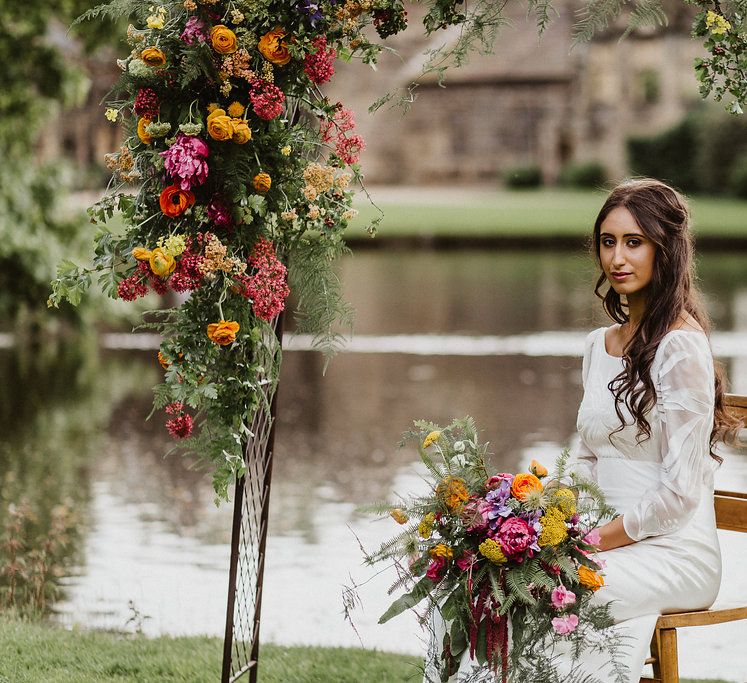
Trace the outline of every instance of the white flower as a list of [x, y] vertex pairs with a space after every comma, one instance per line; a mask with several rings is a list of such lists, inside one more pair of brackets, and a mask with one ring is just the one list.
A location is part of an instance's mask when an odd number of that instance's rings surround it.
[[463, 441], [455, 441], [453, 445], [454, 451], [458, 453], [463, 453], [465, 450], [465, 445]]

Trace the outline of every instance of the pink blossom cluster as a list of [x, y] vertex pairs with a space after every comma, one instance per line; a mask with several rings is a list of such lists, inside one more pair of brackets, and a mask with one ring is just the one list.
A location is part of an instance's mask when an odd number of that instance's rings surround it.
[[352, 110], [345, 108], [338, 102], [332, 118], [322, 119], [320, 131], [323, 142], [330, 142], [335, 141], [335, 152], [345, 164], [351, 165], [358, 162], [361, 152], [365, 150], [365, 142], [359, 134], [348, 134], [355, 129], [356, 124]]
[[337, 56], [336, 50], [332, 47], [328, 47], [327, 38], [324, 36], [318, 36], [313, 40], [311, 44], [315, 51], [310, 53], [304, 58], [304, 71], [311, 81], [317, 85], [320, 85], [329, 81], [334, 74], [334, 61]]
[[147, 261], [142, 261], [137, 264], [135, 272], [133, 274], [119, 282], [117, 289], [118, 297], [126, 301], [133, 301], [146, 295], [149, 290], [149, 286], [158, 294], [164, 294], [168, 291], [168, 287], [165, 281], [161, 278], [153, 273]]
[[136, 96], [134, 103], [134, 110], [137, 115], [149, 119], [154, 119], [159, 115], [160, 109], [160, 103], [157, 93], [151, 88], [140, 88]]
[[208, 175], [208, 166], [206, 160], [209, 153], [208, 145], [200, 138], [179, 133], [175, 141], [168, 150], [159, 153], [164, 158], [166, 171], [175, 179], [182, 190], [189, 190], [194, 186], [204, 183]]
[[285, 95], [282, 90], [273, 84], [263, 79], [253, 79], [251, 83], [250, 99], [255, 113], [261, 118], [265, 120], [272, 120], [282, 113], [285, 100]]
[[202, 43], [206, 42], [207, 38], [207, 34], [205, 30], [205, 25], [202, 19], [194, 15], [189, 17], [180, 38], [184, 42], [189, 45], [193, 45], [197, 42]]
[[240, 284], [240, 290], [243, 295], [252, 300], [252, 308], [255, 315], [261, 319], [269, 321], [284, 310], [284, 302], [290, 292], [287, 282], [287, 268], [278, 260], [273, 244], [266, 238], [262, 238], [256, 243], [248, 263], [255, 269], [254, 275], [235, 278]]
[[166, 423], [166, 427], [172, 437], [176, 439], [182, 439], [188, 437], [191, 433], [193, 429], [193, 420], [192, 416], [184, 412], [185, 408], [184, 404], [180, 402], [174, 402], [165, 407], [166, 413], [172, 416]]
[[193, 291], [199, 289], [202, 283], [203, 277], [200, 267], [205, 258], [201, 254], [191, 252], [192, 244], [192, 240], [188, 237], [186, 248], [176, 265], [175, 271], [169, 279], [169, 283], [174, 291], [179, 292]]

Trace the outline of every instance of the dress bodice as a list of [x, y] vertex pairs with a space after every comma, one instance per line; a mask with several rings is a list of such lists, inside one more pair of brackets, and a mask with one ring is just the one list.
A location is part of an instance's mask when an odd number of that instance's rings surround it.
[[582, 372], [584, 395], [579, 410], [577, 424], [580, 440], [574, 454], [575, 468], [615, 494], [617, 505], [624, 510], [624, 527], [629, 536], [636, 540], [677, 530], [689, 520], [703, 497], [703, 490], [713, 489], [712, 460], [709, 456], [714, 404], [714, 373], [712, 357], [707, 337], [698, 331], [673, 330], [663, 336], [650, 369], [656, 392], [656, 402], [646, 416], [651, 429], [650, 438], [639, 437], [637, 426], [626, 406], [620, 405], [626, 424], [618, 431], [621, 424], [608, 383], [624, 369], [624, 359], [608, 354], [605, 345], [605, 328], [600, 328], [587, 336]]

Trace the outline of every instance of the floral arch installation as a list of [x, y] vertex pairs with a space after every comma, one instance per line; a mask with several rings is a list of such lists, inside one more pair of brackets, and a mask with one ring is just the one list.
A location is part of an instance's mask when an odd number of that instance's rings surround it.
[[[256, 679], [263, 572], [285, 299], [294, 289], [296, 331], [313, 335], [318, 349], [330, 357], [342, 341], [338, 331], [353, 323], [332, 263], [346, 251], [344, 235], [354, 217], [352, 190], [364, 180], [357, 160], [366, 143], [355, 131], [355, 115], [340, 102], [330, 102], [320, 88], [334, 76], [336, 59], [374, 65], [385, 48], [377, 42], [407, 29], [408, 19], [403, 0], [113, 0], [90, 10], [77, 20], [130, 20], [125, 36], [131, 52], [116, 62], [123, 72], [108, 97], [105, 117], [124, 128], [124, 144], [105, 159], [113, 175], [104, 198], [88, 209], [95, 229], [92, 264], [85, 268], [66, 260], [60, 263], [48, 304], [55, 307], [65, 299], [76, 306], [95, 276], [107, 295], [130, 302], [150, 294], [189, 294], [179, 307], [152, 312], [142, 327], [153, 329], [163, 337], [157, 358], [165, 374], [154, 390], [154, 412], [161, 411], [178, 450], [212, 473], [216, 502], [227, 500], [232, 486], [235, 492], [223, 680]], [[742, 65], [747, 38], [740, 6], [703, 0], [688, 0], [698, 8], [692, 33], [702, 38], [709, 57], [695, 61], [702, 97], [727, 98], [727, 109], [738, 114], [747, 97], [747, 77]], [[443, 75], [447, 67], [463, 64], [472, 49], [489, 51], [503, 19], [504, 3], [493, 0], [420, 0], [425, 33], [457, 26], [443, 46], [428, 53], [423, 70]], [[587, 39], [621, 13], [624, 0], [589, 0], [576, 27], [578, 40]], [[641, 0], [630, 13], [630, 27], [665, 21], [657, 1]], [[541, 34], [553, 14], [549, 0], [527, 0]], [[373, 107], [410, 101], [409, 93], [384, 95]], [[115, 212], [121, 215], [125, 231], [113, 231], [108, 224]], [[375, 234], [377, 220], [365, 229]]]

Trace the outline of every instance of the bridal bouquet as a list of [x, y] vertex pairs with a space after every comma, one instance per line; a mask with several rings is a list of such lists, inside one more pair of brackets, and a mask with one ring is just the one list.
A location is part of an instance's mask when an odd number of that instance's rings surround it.
[[[545, 468], [534, 460], [527, 473], [489, 473], [485, 466], [486, 446], [478, 444], [475, 426], [468, 417], [441, 429], [425, 422], [416, 422], [417, 429], [404, 437], [417, 440], [422, 460], [430, 474], [431, 491], [426, 495], [402, 501], [397, 507], [381, 506], [404, 530], [365, 559], [370, 564], [393, 559], [401, 575], [390, 591], [406, 590], [381, 617], [380, 624], [424, 601], [427, 606], [422, 620], [426, 623], [440, 619], [446, 628], [432, 664], [444, 682], [457, 671], [461, 655], [468, 649], [470, 658], [496, 672], [500, 670], [503, 681], [545, 681], [552, 667], [551, 648], [559, 639], [570, 639], [576, 656], [588, 645], [594, 632], [602, 632], [613, 624], [607, 606], [590, 602], [595, 591], [604, 590], [603, 561], [594, 558], [599, 545], [598, 522], [614, 513], [595, 484], [565, 472], [567, 452], [559, 458], [552, 479]], [[613, 661], [617, 642], [607, 639]], [[512, 642], [509, 653], [509, 628]]]

